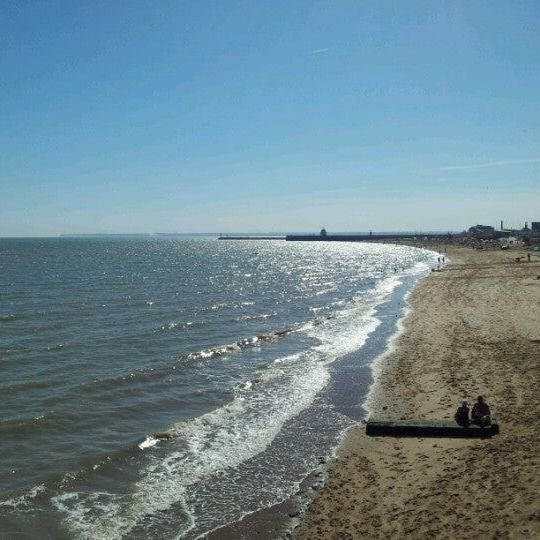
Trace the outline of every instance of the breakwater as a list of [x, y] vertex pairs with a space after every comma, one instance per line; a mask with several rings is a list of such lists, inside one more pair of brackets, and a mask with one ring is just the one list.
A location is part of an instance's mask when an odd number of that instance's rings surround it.
[[217, 240], [274, 240], [297, 241], [307, 241], [330, 242], [334, 241], [345, 242], [366, 242], [370, 241], [375, 242], [399, 242], [405, 240], [411, 241], [418, 240], [448, 241], [452, 238], [452, 234], [438, 234], [434, 233], [418, 234], [413, 233], [391, 234], [378, 233], [374, 234], [346, 234], [328, 235], [308, 234], [304, 235], [300, 234], [294, 234], [283, 236], [260, 236], [238, 235], [220, 235]]
[[285, 236], [252, 236], [246, 235], [242, 236], [230, 235], [220, 235], [217, 240], [285, 240]]
[[357, 235], [351, 234], [327, 235], [287, 235], [285, 238], [286, 241], [322, 241], [357, 242], [389, 240], [406, 240], [430, 238], [430, 239], [447, 238], [447, 235], [433, 234], [361, 234]]

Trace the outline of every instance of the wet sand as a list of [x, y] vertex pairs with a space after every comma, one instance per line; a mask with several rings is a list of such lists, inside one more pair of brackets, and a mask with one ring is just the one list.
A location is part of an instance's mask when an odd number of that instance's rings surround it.
[[[328, 466], [328, 481], [309, 507], [292, 535], [298, 539], [397, 538], [540, 538], [540, 420], [538, 394], [540, 378], [540, 258], [536, 253], [528, 263], [525, 250], [481, 251], [465, 248], [449, 248], [451, 263], [441, 272], [434, 272], [415, 288], [409, 299], [411, 309], [404, 322], [404, 332], [395, 340], [393, 349], [375, 367], [377, 382], [368, 398], [372, 419], [451, 419], [461, 399], [466, 398], [471, 403], [483, 393], [502, 432], [489, 440], [455, 439], [367, 437], [362, 424], [349, 431], [335, 459]], [[524, 256], [523, 262], [517, 263], [515, 257]]]

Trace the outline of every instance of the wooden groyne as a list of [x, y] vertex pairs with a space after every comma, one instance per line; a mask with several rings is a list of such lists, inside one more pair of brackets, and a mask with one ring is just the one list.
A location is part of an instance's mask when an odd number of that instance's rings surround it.
[[366, 434], [370, 436], [420, 437], [440, 437], [463, 438], [480, 438], [489, 437], [499, 433], [499, 426], [495, 423], [485, 427], [481, 427], [474, 424], [465, 427], [458, 425], [455, 421], [417, 420], [387, 421], [379, 421], [369, 420], [366, 424]]

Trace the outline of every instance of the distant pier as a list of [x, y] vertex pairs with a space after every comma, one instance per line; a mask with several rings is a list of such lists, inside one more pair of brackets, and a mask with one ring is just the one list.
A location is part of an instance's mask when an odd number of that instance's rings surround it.
[[226, 235], [220, 235], [217, 240], [284, 240], [287, 238], [284, 236], [246, 236]]
[[421, 234], [415, 233], [391, 234], [378, 233], [374, 234], [348, 234], [332, 235], [328, 234], [324, 235], [319, 235], [315, 234], [309, 235], [288, 235], [285, 237], [286, 241], [310, 241], [329, 242], [333, 241], [346, 242], [363, 242], [370, 241], [374, 242], [381, 241], [404, 240], [429, 239], [447, 239], [449, 235], [444, 235], [431, 233]]
[[371, 234], [290, 234], [285, 236], [243, 235], [220, 235], [217, 240], [271, 240], [315, 242], [396, 242], [398, 243], [404, 241], [411, 242], [425, 240], [450, 242], [453, 234], [429, 233], [373, 233]]

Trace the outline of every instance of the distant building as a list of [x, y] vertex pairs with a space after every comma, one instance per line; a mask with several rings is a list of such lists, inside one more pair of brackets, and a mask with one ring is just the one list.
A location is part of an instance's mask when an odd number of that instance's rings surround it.
[[324, 227], [321, 229], [320, 236], [325, 237], [327, 236], [327, 232], [325, 228]]
[[491, 237], [495, 236], [495, 231], [494, 227], [490, 226], [480, 225], [476, 225], [468, 228], [468, 233], [474, 236], [481, 237]]
[[531, 225], [531, 232], [536, 234], [540, 234], [540, 222], [532, 222]]

